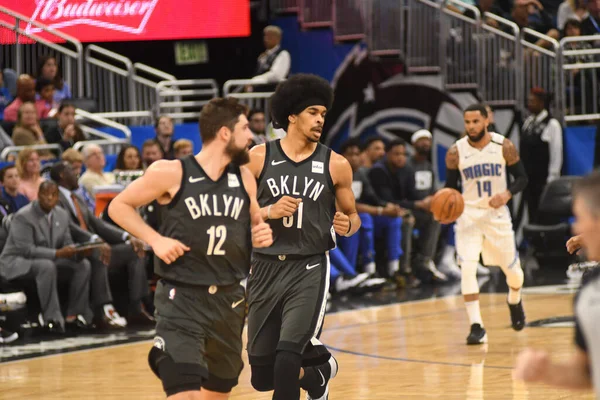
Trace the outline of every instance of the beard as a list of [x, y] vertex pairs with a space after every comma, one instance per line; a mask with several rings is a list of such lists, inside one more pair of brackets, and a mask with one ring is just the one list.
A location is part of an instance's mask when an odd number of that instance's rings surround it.
[[250, 158], [247, 146], [242, 148], [237, 148], [233, 145], [233, 141], [230, 141], [225, 150], [227, 155], [231, 158], [231, 162], [238, 166], [241, 166], [248, 163]]
[[427, 147], [416, 147], [415, 150], [418, 154], [424, 156], [428, 156], [430, 153], [431, 149]]
[[485, 135], [486, 131], [484, 128], [477, 136], [473, 137], [469, 135], [466, 136], [468, 136], [470, 141], [475, 143], [480, 141]]

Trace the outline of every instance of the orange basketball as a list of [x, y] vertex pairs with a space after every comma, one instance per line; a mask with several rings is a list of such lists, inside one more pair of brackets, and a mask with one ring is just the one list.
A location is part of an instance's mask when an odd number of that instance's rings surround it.
[[443, 224], [449, 224], [457, 220], [464, 211], [464, 201], [460, 192], [451, 188], [443, 188], [435, 193], [432, 199], [430, 209], [436, 220]]

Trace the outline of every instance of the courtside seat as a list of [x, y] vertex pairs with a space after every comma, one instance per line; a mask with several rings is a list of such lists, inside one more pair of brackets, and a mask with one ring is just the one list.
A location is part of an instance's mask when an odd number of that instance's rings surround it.
[[566, 176], [553, 181], [546, 185], [540, 199], [539, 210], [539, 222], [535, 224], [528, 224], [523, 227], [523, 235], [529, 246], [529, 254], [536, 258], [541, 265], [541, 260], [552, 258], [556, 259], [557, 257], [567, 259], [571, 257], [566, 250], [566, 242], [571, 236], [571, 227], [567, 219], [573, 216], [572, 207], [572, 191], [573, 183], [580, 177], [570, 176]]

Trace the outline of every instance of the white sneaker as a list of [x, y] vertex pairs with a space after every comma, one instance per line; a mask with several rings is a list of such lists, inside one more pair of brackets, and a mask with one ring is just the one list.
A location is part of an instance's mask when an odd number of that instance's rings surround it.
[[114, 308], [115, 307], [111, 304], [105, 304], [103, 308], [105, 315], [114, 322], [118, 325], [124, 328], [125, 327], [127, 326], [127, 322], [125, 318], [121, 317], [118, 313]]
[[477, 269], [477, 276], [488, 276], [492, 273], [491, 272], [490, 270], [479, 263], [478, 262]]
[[442, 259], [437, 269], [444, 274], [452, 280], [461, 280], [461, 271], [453, 257], [448, 259]]
[[17, 304], [21, 305], [22, 304], [26, 304], [27, 298], [24, 292], [16, 292], [12, 293], [0, 294], [0, 304], [4, 304], [8, 305]]
[[448, 281], [448, 277], [437, 269], [435, 263], [431, 260], [430, 259], [426, 266], [426, 269], [430, 271], [433, 275], [434, 279], [440, 282], [446, 282]]
[[358, 275], [350, 279], [347, 279], [341, 276], [335, 281], [335, 292], [340, 293], [350, 289], [358, 286], [367, 279], [369, 278], [369, 274], [365, 272]]

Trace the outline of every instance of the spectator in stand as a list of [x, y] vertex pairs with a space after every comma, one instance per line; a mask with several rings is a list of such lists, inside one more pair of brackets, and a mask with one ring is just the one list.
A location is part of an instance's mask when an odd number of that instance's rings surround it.
[[[39, 188], [39, 200], [34, 201], [13, 216], [7, 241], [0, 257], [0, 273], [4, 279], [9, 281], [21, 278], [27, 278], [35, 280], [41, 308], [40, 323], [50, 334], [64, 334], [65, 328], [76, 331], [84, 331], [90, 329], [91, 313], [89, 305], [89, 294], [91, 266], [87, 259], [78, 260], [73, 257], [77, 254], [69, 228], [69, 217], [66, 211], [58, 206], [58, 186], [53, 182], [44, 182]], [[62, 314], [57, 289], [58, 271], [69, 271], [70, 283], [66, 319]]]
[[[89, 258], [92, 265], [92, 292], [93, 306], [100, 320], [99, 324], [110, 329], [123, 327], [127, 324], [153, 326], [154, 318], [147, 314], [142, 305], [142, 301], [148, 294], [147, 278], [144, 265], [144, 243], [120, 229], [109, 224], [98, 218], [84, 206], [84, 201], [75, 192], [78, 187], [77, 177], [69, 163], [63, 162], [52, 166], [51, 174], [52, 180], [59, 184], [59, 205], [67, 211], [71, 217], [70, 221], [71, 233], [75, 237], [74, 231], [83, 230], [94, 238], [98, 238], [111, 245], [106, 247], [108, 251], [110, 262], [105, 264], [97, 252]], [[127, 321], [117, 315], [112, 304], [113, 300], [108, 279], [108, 270], [126, 269], [129, 286], [129, 307]]]
[[36, 200], [40, 185], [46, 180], [41, 175], [41, 169], [40, 158], [38, 152], [30, 148], [27, 148], [19, 152], [16, 162], [16, 166], [19, 174], [20, 180], [18, 191], [26, 196], [31, 201]]
[[393, 277], [400, 269], [400, 257], [403, 253], [401, 246], [401, 232], [402, 218], [407, 212], [396, 204], [380, 199], [374, 190], [368, 178], [368, 172], [365, 168], [361, 168], [360, 157], [360, 142], [354, 137], [341, 145], [340, 152], [348, 161], [353, 171], [353, 180], [352, 187], [356, 200], [356, 208], [362, 221], [359, 233], [350, 237], [338, 238], [339, 246], [350, 262], [355, 264], [359, 251], [362, 256], [364, 266], [363, 271], [369, 274], [375, 274], [375, 237], [385, 239], [388, 265], [387, 271], [388, 277]]
[[[78, 178], [80, 178], [83, 165], [83, 155], [78, 151], [72, 148], [69, 148], [62, 153], [61, 158], [62, 160], [67, 162], [73, 169], [74, 172]], [[83, 186], [79, 186], [75, 193], [85, 200], [87, 207], [93, 212], [95, 209], [95, 201], [92, 197]]]
[[42, 78], [38, 78], [36, 81], [36, 87], [37, 99], [35, 103], [36, 108], [39, 120], [44, 118], [53, 117], [56, 113], [56, 109], [58, 108], [58, 104], [54, 100], [54, 83], [48, 79]]
[[115, 178], [114, 174], [104, 171], [106, 164], [104, 153], [101, 147], [95, 144], [87, 144], [83, 149], [83, 157], [86, 168], [86, 172], [79, 178], [79, 184], [84, 187], [89, 194], [95, 199], [95, 188], [99, 186], [111, 185], [115, 183]]
[[[385, 159], [375, 164], [369, 172], [369, 178], [378, 196], [384, 201], [391, 202], [411, 211], [415, 218], [415, 226], [419, 232], [419, 239], [417, 243], [415, 255], [416, 272], [428, 271], [434, 279], [442, 282], [447, 281], [447, 277], [437, 270], [433, 258], [437, 247], [437, 243], [440, 233], [440, 226], [429, 211], [431, 196], [419, 200], [416, 189], [415, 174], [411, 167], [407, 165], [407, 153], [405, 140], [397, 139], [387, 145]], [[414, 229], [409, 225], [404, 223], [402, 235], [412, 235]], [[413, 254], [412, 243], [409, 248], [402, 249], [409, 254]]]
[[72, 97], [69, 85], [63, 80], [56, 58], [52, 56], [43, 56], [38, 59], [36, 79], [44, 78], [53, 82], [54, 84], [54, 102], [59, 103], [65, 99], [68, 99]]
[[175, 158], [180, 159], [189, 155], [191, 155], [194, 153], [193, 146], [193, 142], [187, 139], [180, 139], [175, 142], [173, 146], [174, 150]]
[[12, 212], [16, 212], [31, 202], [26, 196], [19, 192], [20, 180], [18, 171], [16, 165], [8, 165], [1, 169], [0, 170], [0, 181], [2, 184], [2, 198], [9, 205]]
[[140, 153], [137, 147], [133, 145], [126, 145], [122, 147], [122, 148], [117, 157], [116, 166], [114, 172], [124, 171], [143, 170], [142, 162], [141, 158]]
[[[414, 171], [417, 199], [424, 199], [434, 194], [436, 190], [435, 183], [435, 173], [431, 161], [432, 135], [430, 131], [423, 129], [415, 132], [411, 137], [411, 143], [415, 152], [409, 160], [409, 164]], [[438, 270], [445, 274], [448, 278], [455, 279], [460, 279], [461, 273], [454, 256], [455, 252], [455, 247], [446, 245], [447, 230], [439, 228], [443, 231], [440, 237], [441, 242], [437, 245], [444, 245], [444, 254], [438, 265]]]
[[[559, 41], [560, 37], [559, 31], [554, 26], [553, 20], [552, 16], [547, 13], [541, 3], [537, 0], [515, 0], [511, 14], [511, 19], [517, 24], [520, 29], [528, 28], [555, 39]], [[525, 40], [540, 47], [550, 47], [551, 43], [547, 41], [525, 33], [523, 36]], [[528, 53], [533, 53], [532, 49], [527, 48]], [[507, 25], [505, 29], [510, 29]]]
[[17, 81], [17, 95], [10, 105], [7, 106], [4, 110], [4, 120], [10, 122], [16, 122], [18, 117], [18, 109], [26, 102], [35, 102], [35, 81], [30, 75], [20, 75]]
[[586, 0], [565, 0], [559, 7], [558, 11], [557, 20], [557, 28], [561, 31], [565, 30], [565, 26], [568, 21], [573, 19], [579, 21], [585, 20], [589, 16], [589, 12], [587, 11], [586, 4]]
[[252, 140], [251, 147], [254, 147], [256, 145], [266, 143], [268, 140], [265, 133], [266, 131], [266, 121], [264, 112], [260, 110], [254, 109], [248, 113], [249, 128], [252, 132]]
[[542, 88], [533, 88], [529, 94], [527, 107], [531, 114], [523, 124], [520, 137], [520, 152], [528, 156], [522, 158], [526, 173], [529, 179], [529, 183], [524, 193], [529, 213], [529, 220], [533, 223], [537, 223], [539, 200], [546, 184], [560, 177], [562, 165], [563, 149], [562, 127], [559, 121], [552, 117], [549, 111], [549, 96]]
[[14, 128], [12, 133], [13, 141], [16, 146], [29, 146], [34, 145], [47, 144], [44, 134], [40, 126], [34, 103], [30, 102], [26, 102], [21, 105], [18, 111], [17, 123]]
[[2, 68], [0, 68], [0, 120], [4, 120], [4, 111], [6, 107], [10, 104], [13, 99], [13, 97], [10, 92], [8, 88], [4, 84], [4, 77]]
[[485, 107], [488, 114], [488, 120], [489, 122], [488, 127], [488, 131], [490, 132], [494, 132], [499, 133], [495, 124], [495, 121], [493, 109], [488, 105], [486, 103]]
[[173, 144], [174, 127], [173, 122], [171, 118], [167, 116], [160, 116], [157, 121], [155, 125], [156, 136], [155, 139], [159, 143], [163, 153], [163, 158], [166, 159], [171, 160], [176, 158], [174, 153]]
[[[596, 0], [587, 0], [587, 8], [588, 14], [584, 19], [582, 16], [581, 27], [581, 35], [585, 36], [592, 35], [600, 35], [600, 1]], [[596, 47], [598, 42], [597, 40], [595, 45]]]
[[77, 125], [75, 121], [75, 113], [76, 109], [74, 104], [68, 101], [64, 101], [60, 103], [56, 116], [58, 119], [58, 124], [54, 127], [45, 132], [46, 139], [48, 143], [59, 143], [63, 149], [67, 149], [73, 146], [75, 142], [86, 140], [85, 136], [82, 131]]
[[[281, 48], [282, 31], [279, 27], [270, 25], [264, 28], [263, 33], [263, 39], [266, 50], [258, 57], [255, 75], [252, 79], [253, 85], [266, 85], [259, 90], [263, 91], [272, 90], [277, 83], [288, 77], [291, 65], [291, 58], [289, 52]], [[247, 91], [258, 90], [258, 88], [246, 87]]]
[[142, 158], [144, 170], [148, 167], [154, 162], [164, 158], [164, 153], [160, 144], [156, 139], [149, 139], [144, 142], [142, 146]]
[[[481, 0], [475, 1], [475, 5], [480, 12], [480, 14], [483, 18], [485, 11], [496, 15], [500, 17], [506, 18], [506, 14], [502, 9], [496, 2], [495, 0]], [[498, 23], [494, 19], [490, 18], [485, 19], [486, 24], [494, 27], [498, 27]], [[474, 19], [475, 17], [474, 13], [469, 9], [464, 12], [464, 16]]]
[[361, 164], [366, 168], [370, 168], [376, 163], [382, 159], [385, 155], [385, 144], [382, 138], [378, 136], [371, 136], [365, 141], [361, 155]]

